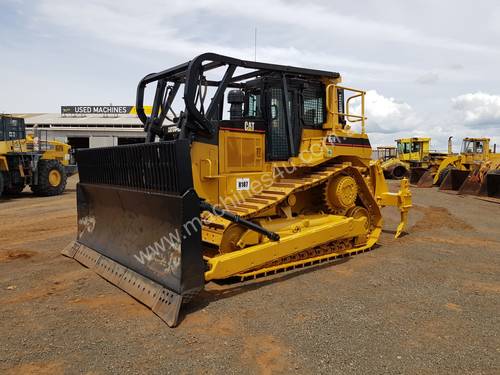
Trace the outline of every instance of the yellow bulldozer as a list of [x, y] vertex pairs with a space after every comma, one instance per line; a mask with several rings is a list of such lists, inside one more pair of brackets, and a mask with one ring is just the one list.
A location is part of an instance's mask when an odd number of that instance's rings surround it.
[[482, 195], [494, 197], [500, 197], [500, 153], [496, 153], [496, 145], [493, 146], [493, 150], [490, 149], [490, 138], [464, 138], [460, 154], [447, 157], [441, 163], [432, 177], [432, 181], [433, 185], [438, 185], [440, 190], [452, 190], [457, 191], [461, 194], [465, 194]]
[[[412, 200], [407, 180], [401, 180], [399, 192], [389, 192], [379, 161], [371, 161], [371, 146], [365, 130], [364, 92], [342, 86], [340, 74], [333, 72], [241, 60], [207, 52], [175, 67], [145, 76], [138, 85], [136, 107], [147, 134], [145, 143], [77, 151], [76, 157], [81, 178], [77, 188], [78, 227], [77, 239], [63, 250], [64, 255], [74, 258], [149, 307], [171, 327], [177, 324], [181, 304], [187, 302], [210, 282], [244, 281], [319, 264], [370, 250], [380, 237], [382, 229], [381, 207], [394, 206], [400, 209], [401, 221], [395, 232], [398, 237], [405, 227]], [[155, 85], [151, 115], [147, 116], [143, 110], [146, 85]], [[357, 99], [362, 113], [352, 112]], [[183, 105], [181, 110], [173, 108], [177, 98]], [[360, 124], [360, 131], [354, 132], [350, 126]]]
[[5, 115], [0, 115], [0, 195], [16, 195], [22, 192], [28, 184], [35, 195], [50, 196], [62, 194], [65, 189], [67, 176], [76, 172], [76, 166], [70, 164], [70, 146], [64, 143], [56, 141], [41, 140], [37, 134], [27, 136], [24, 118]]
[[430, 150], [430, 138], [417, 137], [407, 138], [395, 139], [396, 147], [390, 146], [377, 147], [377, 151], [379, 159], [386, 178], [395, 179], [401, 179], [410, 176], [410, 184], [418, 184], [423, 174], [430, 169], [437, 168], [441, 161], [451, 154], [451, 137], [449, 138], [448, 147], [448, 153], [444, 153]]

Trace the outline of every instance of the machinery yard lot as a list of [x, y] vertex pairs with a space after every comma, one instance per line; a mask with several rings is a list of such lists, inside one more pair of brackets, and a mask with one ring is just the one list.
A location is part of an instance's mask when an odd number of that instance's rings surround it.
[[[178, 328], [170, 328], [147, 308], [78, 263], [60, 255], [60, 250], [75, 238], [76, 220], [75, 177], [71, 177], [64, 195], [39, 199], [26, 192], [23, 198], [5, 199], [0, 202], [0, 372], [25, 374], [157, 372], [168, 373], [431, 373], [500, 373], [500, 229], [500, 205], [473, 198], [438, 192], [434, 189], [412, 189], [414, 209], [410, 213], [409, 234], [395, 241], [392, 234], [400, 218], [395, 208], [385, 208], [385, 231], [376, 250], [331, 264], [247, 283], [222, 286], [211, 285], [185, 309]], [[390, 182], [394, 190], [399, 182]]]

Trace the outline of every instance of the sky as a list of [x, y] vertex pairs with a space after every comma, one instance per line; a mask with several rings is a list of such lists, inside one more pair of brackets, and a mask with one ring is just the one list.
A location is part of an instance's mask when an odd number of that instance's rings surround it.
[[186, 61], [203, 52], [212, 52], [254, 60], [254, 33], [257, 28], [257, 60], [340, 72], [344, 85], [366, 90], [367, 129], [372, 145], [391, 145], [397, 137], [428, 136], [432, 138], [432, 148], [444, 150], [449, 136], [453, 136], [455, 150], [464, 136], [487, 136], [500, 145], [500, 2], [485, 0], [468, 1], [392, 0], [371, 0], [350, 2], [333, 0], [294, 1], [176, 0], [0, 0], [0, 69], [1, 75], [0, 112], [59, 112], [61, 105], [134, 105], [137, 82], [145, 75]]

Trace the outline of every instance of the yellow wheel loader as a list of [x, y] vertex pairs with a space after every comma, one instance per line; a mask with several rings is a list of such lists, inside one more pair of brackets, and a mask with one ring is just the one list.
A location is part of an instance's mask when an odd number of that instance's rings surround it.
[[[370, 250], [378, 241], [382, 228], [381, 206], [395, 206], [401, 211], [401, 222], [396, 231], [396, 237], [404, 230], [412, 200], [407, 180], [402, 180], [399, 193], [389, 192], [379, 162], [371, 160], [371, 147], [365, 130], [364, 91], [342, 87], [339, 73], [241, 60], [209, 52], [172, 68], [145, 76], [138, 85], [136, 107], [147, 134], [145, 144], [83, 150], [76, 153], [80, 177], [77, 190], [78, 228], [76, 241], [65, 248], [62, 253], [77, 260], [148, 306], [170, 326], [176, 326], [182, 303], [190, 300], [210, 281], [247, 280], [319, 264]], [[151, 115], [147, 116], [143, 110], [146, 85], [156, 84]], [[356, 99], [361, 105], [361, 113], [352, 113]], [[354, 133], [349, 123], [359, 123], [360, 131]], [[174, 108], [175, 102], [183, 104], [182, 110]]]
[[61, 142], [42, 140], [36, 134], [32, 136], [26, 134], [24, 119], [7, 115], [0, 115], [0, 195], [18, 195], [28, 184], [35, 195], [50, 196], [62, 194], [65, 189], [67, 176], [76, 172], [76, 166], [70, 164], [70, 146]]
[[457, 191], [462, 194], [466, 194], [495, 196], [500, 189], [500, 182], [498, 179], [498, 165], [500, 162], [500, 154], [496, 152], [496, 144], [491, 152], [490, 148], [490, 138], [464, 138], [463, 140], [461, 153], [447, 158], [442, 161], [439, 166], [433, 177], [433, 184], [438, 185], [440, 190], [452, 190]]
[[[451, 152], [451, 136], [449, 140], [448, 154], [430, 150], [430, 138], [411, 137], [413, 138], [404, 138], [396, 140], [395, 156], [391, 157], [387, 157], [380, 161], [386, 178], [399, 179], [410, 176], [410, 183], [421, 187], [425, 184], [426, 178], [422, 178], [426, 171], [436, 169], [440, 162], [448, 156]], [[382, 151], [389, 147], [383, 147]]]

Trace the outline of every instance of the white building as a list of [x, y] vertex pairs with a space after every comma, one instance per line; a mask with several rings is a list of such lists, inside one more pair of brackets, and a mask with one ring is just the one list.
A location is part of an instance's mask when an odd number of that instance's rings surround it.
[[[143, 125], [135, 113], [135, 107], [129, 106], [61, 106], [61, 113], [28, 113], [15, 115], [25, 118], [26, 127], [28, 132], [32, 132], [35, 126], [41, 131], [41, 137], [50, 140], [55, 139], [70, 144], [73, 149], [101, 147], [144, 142], [145, 134]], [[150, 112], [150, 107], [145, 107], [146, 111]]]

